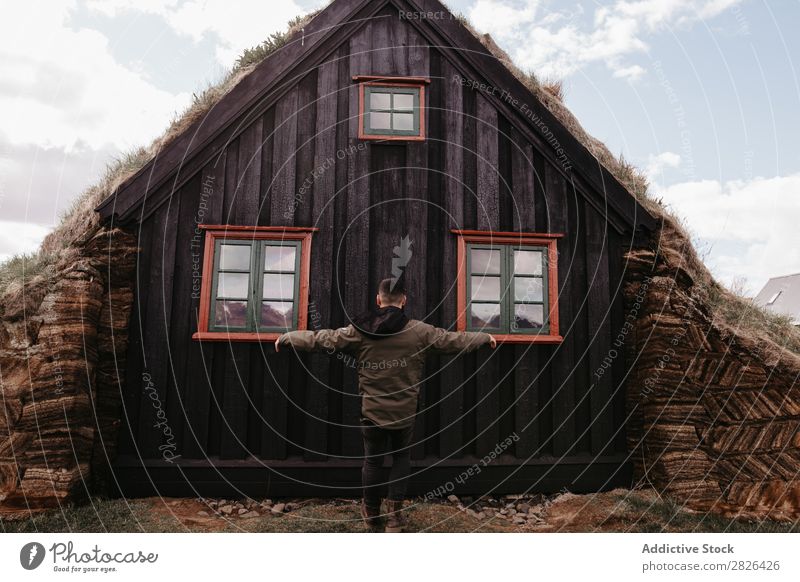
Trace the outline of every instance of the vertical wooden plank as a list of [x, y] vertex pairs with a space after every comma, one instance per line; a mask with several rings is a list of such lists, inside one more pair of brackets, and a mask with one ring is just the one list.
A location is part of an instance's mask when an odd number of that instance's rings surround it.
[[[443, 168], [442, 112], [443, 90], [441, 81], [429, 85], [426, 97], [426, 125], [428, 134], [426, 169], [427, 179], [427, 193], [418, 197], [426, 199], [425, 252], [424, 258], [425, 320], [434, 325], [443, 326], [441, 307], [444, 299], [442, 289], [444, 280], [452, 280], [456, 272], [446, 265], [429, 259], [431, 257], [443, 257], [444, 251], [454, 237], [448, 230], [449, 219], [444, 211], [444, 203], [442, 198]], [[441, 432], [440, 417], [442, 391], [441, 386], [442, 376], [440, 372], [441, 356], [432, 355], [427, 358], [426, 379], [423, 396], [426, 410], [424, 454], [435, 457], [439, 456]], [[412, 61], [428, 60], [429, 64], [429, 76], [433, 79], [442, 79], [442, 56], [431, 51], [411, 28], [408, 43], [410, 53], [422, 52], [421, 57]], [[439, 169], [431, 173], [427, 168]], [[410, 57], [409, 67], [413, 66]]]
[[227, 344], [224, 379], [222, 387], [224, 391], [222, 406], [222, 424], [220, 430], [220, 459], [241, 459], [246, 457], [248, 452], [244, 443], [247, 433], [248, 394], [250, 367], [250, 344], [233, 343]]
[[[313, 175], [315, 150], [314, 139], [316, 132], [316, 105], [318, 89], [317, 69], [313, 69], [299, 81], [297, 88], [297, 109], [295, 113], [297, 134], [295, 140], [296, 151], [294, 156], [295, 174], [290, 203], [293, 214], [293, 224], [299, 226], [310, 226], [314, 193]], [[298, 432], [295, 441], [300, 444], [303, 456], [310, 460], [322, 459], [327, 433], [324, 426], [324, 420], [319, 419], [320, 412], [323, 419], [327, 412], [327, 393], [318, 389], [319, 385], [310, 371], [312, 354], [298, 353], [291, 358], [289, 397], [298, 404], [289, 410], [296, 415], [291, 427]]]
[[516, 219], [515, 202], [513, 192], [513, 162], [512, 151], [513, 147], [511, 135], [512, 127], [508, 120], [503, 115], [498, 115], [498, 164], [497, 169], [499, 173], [499, 194], [498, 198], [499, 214], [498, 227], [500, 231], [510, 232], [515, 230]]
[[243, 131], [238, 140], [238, 147], [236, 196], [232, 202], [233, 208], [232, 218], [235, 225], [252, 225], [257, 224], [260, 198], [261, 149], [262, 145], [262, 120], [259, 118]]
[[613, 415], [613, 450], [618, 453], [627, 451], [626, 434], [626, 428], [635, 432], [637, 428], [626, 424], [625, 397], [625, 390], [628, 367], [625, 351], [633, 338], [628, 335], [625, 340], [619, 341], [616, 336], [621, 332], [626, 322], [626, 316], [623, 291], [625, 266], [623, 252], [630, 244], [629, 240], [624, 243], [622, 237], [611, 229], [607, 229], [608, 242], [609, 293], [611, 305], [611, 319], [614, 338], [611, 346], [620, 353], [612, 366], [613, 387], [611, 392]]
[[477, 222], [479, 230], [499, 230], [499, 181], [500, 175], [498, 167], [499, 163], [498, 152], [498, 118], [496, 110], [483, 95], [477, 94], [477, 115], [478, 119], [477, 142]]
[[[464, 228], [464, 201], [467, 194], [463, 185], [464, 165], [464, 132], [463, 93], [462, 88], [452, 81], [456, 71], [446, 59], [442, 59], [442, 79], [441, 84], [443, 93], [442, 130], [443, 150], [443, 203], [445, 218], [441, 236], [447, 239], [443, 248], [442, 263], [448, 276], [443, 277], [441, 292], [444, 298], [442, 309], [443, 324], [454, 330], [457, 317], [457, 299], [456, 295], [457, 265], [456, 237], [450, 234], [451, 229]], [[441, 400], [439, 405], [441, 434], [439, 452], [442, 459], [456, 456], [463, 445], [464, 401], [464, 361], [456, 356], [442, 356], [440, 360], [441, 369], [440, 378]]]
[[236, 209], [236, 203], [239, 198], [238, 181], [239, 172], [238, 157], [239, 141], [238, 138], [230, 143], [225, 151], [224, 195], [222, 199], [222, 207], [221, 224], [234, 224]]
[[261, 435], [260, 456], [265, 459], [285, 459], [287, 455], [287, 433], [288, 401], [287, 392], [291, 353], [285, 351], [277, 354], [273, 352], [266, 355], [265, 369], [263, 377], [261, 411], [264, 421], [261, 427]]
[[187, 384], [187, 363], [192, 341], [192, 320], [197, 307], [199, 295], [195, 298], [193, 290], [195, 283], [194, 277], [199, 273], [199, 264], [195, 262], [195, 240], [199, 243], [202, 236], [196, 233], [196, 224], [201, 196], [201, 175], [199, 173], [180, 190], [180, 207], [177, 223], [177, 238], [174, 271], [173, 294], [169, 299], [172, 304], [170, 331], [168, 389], [166, 400], [167, 417], [170, 421], [174, 435], [174, 448], [164, 449], [176, 454], [181, 454], [186, 420], [186, 405], [185, 400]]
[[515, 231], [536, 232], [536, 214], [534, 197], [536, 173], [534, 166], [534, 156], [532, 144], [523, 139], [516, 129], [511, 129], [511, 138], [512, 177], [513, 197], [513, 227]]
[[[347, 321], [367, 308], [369, 290], [367, 285], [370, 261], [369, 185], [369, 149], [359, 149], [357, 140], [359, 116], [358, 86], [352, 83], [349, 96], [349, 132], [347, 160], [348, 172], [346, 222], [348, 229], [345, 238], [344, 314]], [[355, 455], [362, 454], [360, 430], [360, 420], [361, 399], [359, 395], [355, 370], [347, 367], [344, 372], [342, 446], [344, 455]], [[350, 67], [352, 75], [370, 74], [371, 68], [372, 45], [370, 41], [371, 23], [350, 38]]]
[[377, 18], [373, 19], [370, 24], [371, 32], [371, 47], [372, 69], [376, 75], [397, 76], [408, 76], [408, 53], [406, 49], [408, 25], [399, 19], [397, 11], [393, 10], [386, 10], [379, 14]]
[[575, 419], [574, 415], [575, 393], [573, 337], [575, 333], [575, 316], [570, 293], [575, 264], [574, 245], [575, 232], [569, 232], [569, 209], [565, 184], [560, 174], [549, 163], [545, 170], [547, 199], [551, 225], [554, 232], [566, 233], [566, 236], [558, 241], [559, 260], [558, 269], [559, 316], [561, 324], [561, 333], [564, 338], [563, 342], [556, 347], [551, 366], [552, 380], [552, 392], [553, 454], [560, 456], [568, 454], [572, 446], [575, 433]]
[[477, 92], [466, 86], [461, 87], [462, 92], [463, 124], [463, 173], [464, 195], [464, 221], [462, 229], [478, 229], [478, 223], [478, 155], [477, 151], [478, 145]]
[[[347, 187], [349, 179], [349, 168], [347, 162], [338, 158], [335, 167], [335, 197], [333, 205], [335, 239], [331, 251], [332, 255], [334, 283], [330, 299], [330, 325], [335, 326], [347, 324], [344, 313], [345, 279], [345, 245], [344, 234], [347, 228]], [[336, 145], [337, 151], [346, 151], [350, 142], [350, 95], [355, 93], [351, 88], [352, 82], [350, 74], [350, 43], [345, 43], [337, 53], [339, 76], [339, 85], [336, 98], [337, 106]], [[329, 427], [329, 447], [333, 454], [343, 455], [343, 438], [352, 430], [344, 428], [344, 394], [345, 386], [343, 363], [337, 358], [330, 358], [330, 382], [336, 389], [329, 392], [329, 408], [332, 421]]]
[[270, 225], [270, 216], [272, 195], [273, 177], [274, 141], [275, 137], [275, 107], [268, 109], [262, 117], [262, 137], [260, 178], [258, 219], [257, 224], [260, 226], [266, 226]]
[[136, 278], [133, 304], [129, 328], [130, 335], [126, 368], [126, 388], [122, 400], [122, 410], [124, 425], [119, 435], [118, 454], [133, 454], [139, 457], [137, 439], [139, 432], [140, 402], [143, 390], [144, 348], [145, 325], [147, 313], [151, 258], [153, 254], [153, 227], [154, 221], [152, 217], [138, 227], [138, 244], [140, 249], [137, 259]]
[[[211, 344], [192, 341], [189, 346], [186, 370], [186, 389], [184, 398], [186, 413], [186, 424], [184, 430], [184, 455], [188, 458], [205, 458], [208, 454], [209, 432], [209, 419], [211, 407], [214, 350]], [[209, 224], [218, 224], [222, 221], [225, 169], [225, 156], [223, 155], [207, 164], [201, 172], [197, 222]], [[192, 277], [193, 281], [192, 310], [191, 320], [193, 332], [197, 330], [199, 318], [199, 286], [200, 282], [194, 270], [203, 264], [204, 255], [204, 233], [194, 224], [191, 247], [193, 267]]]
[[584, 201], [586, 221], [586, 259], [588, 270], [588, 298], [587, 315], [590, 345], [589, 350], [589, 365], [591, 388], [590, 396], [591, 406], [591, 453], [596, 454], [611, 454], [614, 450], [611, 440], [614, 426], [612, 394], [613, 372], [603, 362], [607, 358], [613, 362], [611, 351], [612, 328], [611, 323], [611, 301], [609, 289], [609, 273], [607, 224], [596, 210]]
[[[538, 444], [533, 452], [539, 455], [552, 454], [553, 445], [552, 414], [553, 403], [552, 398], [554, 386], [553, 375], [553, 355], [558, 347], [552, 346], [537, 346], [537, 369], [536, 399], [537, 411], [535, 424], [538, 424]], [[548, 164], [542, 155], [534, 150], [533, 155], [534, 188], [533, 193], [534, 222], [535, 232], [551, 233], [550, 218], [551, 209], [546, 187], [547, 178], [545, 170]], [[530, 439], [535, 439], [535, 433]], [[559, 246], [559, 253], [563, 252]]]
[[550, 215], [552, 211], [549, 205], [549, 201], [546, 190], [546, 168], [548, 164], [542, 155], [534, 154], [533, 162], [534, 176], [534, 197], [533, 201], [535, 225], [536, 231], [545, 233], [551, 232], [550, 221]]
[[[477, 92], [468, 86], [461, 87], [463, 104], [463, 197], [463, 229], [479, 229], [478, 160], [478, 136], [479, 130]], [[464, 380], [462, 387], [464, 412], [461, 425], [463, 432], [461, 438], [464, 443], [463, 454], [474, 453], [476, 448], [477, 421], [476, 398], [477, 382], [473, 372], [477, 369], [477, 354], [460, 355], [461, 362], [459, 366]]]
[[[497, 231], [500, 225], [499, 188], [500, 179], [499, 166], [498, 120], [497, 111], [482, 94], [477, 94], [477, 105], [478, 128], [477, 135], [477, 223], [480, 230]], [[475, 382], [476, 394], [476, 425], [477, 429], [476, 454], [482, 457], [496, 446], [499, 436], [499, 393], [501, 389], [499, 378], [497, 351], [488, 352], [483, 350], [477, 353], [476, 360], [477, 369]]]
[[[409, 293], [410, 316], [422, 320], [427, 318], [427, 296], [429, 283], [426, 278], [428, 250], [428, 234], [427, 230], [430, 192], [428, 168], [429, 140], [419, 142], [411, 142], [407, 145], [405, 194], [408, 201], [408, 215], [407, 230], [412, 241], [414, 254], [405, 269], [406, 279]], [[411, 73], [415, 76], [430, 77], [430, 52], [423, 44], [414, 30], [406, 22], [398, 22], [397, 31], [394, 36], [395, 45], [403, 48], [394, 52], [398, 62], [398, 74], [406, 75]], [[435, 402], [428, 390], [428, 383], [432, 388], [436, 380], [427, 381], [421, 386], [419, 411], [415, 428], [414, 446], [411, 457], [420, 459], [425, 456], [426, 439], [433, 433], [431, 427], [437, 424], [433, 418]], [[409, 48], [404, 47], [410, 40], [414, 46]], [[430, 120], [430, 115], [426, 108], [424, 113]]]
[[[334, 242], [334, 213], [336, 146], [337, 97], [339, 75], [339, 65], [335, 59], [322, 64], [318, 70], [316, 92], [318, 99], [316, 104], [315, 119], [316, 134], [313, 146], [313, 168], [316, 176], [311, 183], [309, 194], [312, 199], [308, 201], [311, 212], [311, 223], [320, 229], [313, 237], [311, 262], [315, 280], [311, 286], [309, 309], [309, 329], [318, 329], [330, 327], [330, 301], [333, 284], [332, 249]], [[307, 381], [306, 406], [309, 415], [306, 422], [307, 459], [320, 459], [328, 448], [328, 432], [330, 376], [329, 356], [325, 354], [313, 354], [310, 359], [311, 377]]]
[[251, 344], [249, 348], [250, 354], [250, 360], [249, 383], [247, 387], [248, 401], [245, 445], [250, 455], [256, 458], [261, 458], [261, 438], [266, 420], [263, 416], [263, 385], [266, 362], [268, 353], [274, 351], [268, 342]]
[[[247, 432], [247, 424], [251, 362], [250, 361], [251, 345], [235, 342], [225, 343], [225, 350], [217, 350], [217, 354], [224, 358], [224, 372], [222, 386], [215, 386], [215, 390], [222, 390], [222, 397], [220, 435], [220, 457], [224, 459], [240, 459], [247, 456], [245, 443]], [[224, 206], [232, 221], [241, 220], [251, 224], [256, 215], [258, 195], [255, 185], [260, 183], [260, 164], [253, 163], [256, 153], [253, 149], [258, 147], [261, 141], [259, 128], [237, 139], [235, 163], [231, 157], [226, 164]], [[253, 174], [246, 178], [242, 172]]]
[[138, 443], [140, 456], [144, 458], [160, 458], [159, 446], [174, 438], [173, 422], [166, 415], [166, 400], [169, 365], [168, 353], [170, 320], [174, 274], [177, 228], [180, 206], [180, 198], [174, 195], [169, 203], [161, 207], [154, 215], [152, 253], [148, 283], [147, 318], [144, 329], [144, 360], [143, 373], [148, 373], [148, 379], [143, 382], [144, 392], [141, 399], [140, 408]]
[[221, 434], [226, 422], [223, 415], [224, 401], [226, 393], [225, 383], [226, 379], [226, 369], [229, 364], [228, 346], [223, 343], [215, 342], [208, 344], [213, 352], [212, 360], [214, 365], [211, 370], [210, 383], [211, 390], [210, 395], [208, 429], [208, 443], [206, 447], [207, 456], [220, 456]]
[[318, 83], [318, 69], [314, 69], [299, 82], [298, 90], [296, 175], [294, 191], [295, 195], [295, 209], [294, 224], [298, 226], [307, 226], [311, 225], [312, 209], [312, 199], [315, 192], [315, 181], [313, 173], [315, 166], [315, 141], [320, 137], [317, 132]]
[[582, 196], [572, 186], [567, 185], [567, 198], [570, 218], [569, 231], [574, 233], [574, 257], [568, 299], [572, 304], [575, 323], [572, 336], [574, 363], [573, 361], [574, 395], [575, 403], [573, 412], [575, 432], [573, 439], [574, 444], [573, 454], [590, 452], [590, 430], [587, 430], [591, 423], [589, 365], [590, 335], [588, 327], [587, 312], [588, 297], [587, 284], [586, 221]]
[[[369, 224], [380, 225], [380, 228], [371, 229], [369, 246], [371, 259], [369, 266], [369, 275], [367, 279], [370, 293], [373, 298], [379, 282], [383, 279], [392, 276], [394, 248], [399, 246], [402, 239], [408, 236], [411, 240], [412, 258], [405, 270], [408, 278], [415, 258], [419, 261], [416, 245], [418, 241], [411, 236], [411, 222], [415, 220], [412, 204], [406, 197], [407, 177], [407, 149], [405, 145], [386, 145], [370, 148], [369, 191]], [[409, 304], [406, 310], [415, 316], [420, 307], [415, 305], [418, 280], [412, 281], [406, 280], [409, 289]]]
[[522, 460], [529, 460], [537, 451], [540, 444], [539, 435], [540, 430], [539, 387], [539, 348], [535, 345], [517, 346], [514, 351], [515, 359], [513, 375], [514, 379], [516, 403], [514, 410], [515, 417], [514, 421], [515, 431], [520, 438], [516, 443], [516, 456]]
[[275, 107], [275, 121], [273, 163], [273, 179], [271, 184], [270, 207], [270, 224], [278, 226], [290, 226], [294, 224], [297, 139], [299, 88], [295, 86], [279, 100]]
[[[522, 345], [514, 347], [514, 361], [513, 372], [515, 390], [514, 425], [519, 439], [516, 443], [516, 454], [519, 459], [527, 460], [533, 456], [539, 446], [540, 419], [541, 415], [539, 407], [539, 354], [542, 348], [537, 345]], [[536, 231], [536, 219], [534, 198], [536, 173], [534, 166], [534, 152], [531, 144], [522, 138], [516, 128], [510, 131], [511, 140], [511, 180], [513, 191], [513, 222], [515, 231], [532, 232]]]
[[[271, 139], [265, 133], [264, 114], [255, 120], [239, 138], [238, 175], [239, 201], [236, 206], [235, 219], [237, 224], [246, 225], [260, 225], [263, 207], [262, 185], [266, 179], [262, 175], [264, 168], [264, 143], [271, 144]], [[260, 453], [261, 437], [264, 420], [261, 414], [263, 394], [262, 388], [266, 353], [271, 348], [266, 345], [256, 344], [242, 347], [243, 360], [241, 364], [249, 367], [246, 374], [248, 381], [243, 387], [246, 405], [242, 424], [248, 428], [241, 430], [240, 440], [243, 441], [243, 447], [251, 456]]]

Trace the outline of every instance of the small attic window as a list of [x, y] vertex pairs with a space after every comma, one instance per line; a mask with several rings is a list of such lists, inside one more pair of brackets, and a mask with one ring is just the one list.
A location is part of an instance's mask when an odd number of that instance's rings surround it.
[[771, 297], [767, 302], [767, 305], [771, 305], [774, 304], [782, 293], [782, 291], [779, 291], [774, 294]]
[[427, 79], [406, 77], [354, 77], [354, 80], [359, 81], [359, 139], [420, 141], [425, 139], [425, 85], [429, 83]]

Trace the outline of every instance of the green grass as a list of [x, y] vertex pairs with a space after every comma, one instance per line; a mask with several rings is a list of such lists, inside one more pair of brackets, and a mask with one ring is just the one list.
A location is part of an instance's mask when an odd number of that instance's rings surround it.
[[785, 523], [768, 520], [755, 520], [727, 518], [714, 513], [696, 513], [685, 510], [681, 504], [672, 499], [651, 501], [632, 495], [618, 495], [618, 501], [625, 503], [629, 508], [644, 517], [626, 531], [649, 533], [674, 531], [704, 533], [783, 533], [800, 532], [800, 523]]

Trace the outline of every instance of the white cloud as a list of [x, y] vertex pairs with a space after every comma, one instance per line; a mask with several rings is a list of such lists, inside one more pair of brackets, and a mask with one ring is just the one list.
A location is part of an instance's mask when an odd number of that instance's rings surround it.
[[190, 102], [189, 93], [174, 95], [153, 86], [139, 73], [126, 68], [114, 60], [109, 50], [109, 39], [97, 31], [84, 28], [75, 31], [68, 26], [71, 11], [76, 7], [74, 2], [64, 0], [19, 2], [6, 6], [0, 24], [0, 125], [4, 138], [13, 145], [34, 144], [43, 147], [71, 148], [81, 144], [97, 150], [111, 143], [120, 150], [148, 142], [161, 133], [174, 112], [181, 110]]
[[[90, 8], [111, 17], [127, 12], [139, 12], [159, 15], [178, 33], [198, 41], [209, 35], [214, 36], [217, 42], [216, 51], [217, 60], [225, 67], [230, 67], [241, 52], [264, 41], [272, 33], [285, 30], [288, 21], [306, 12], [293, 0], [275, 0], [255, 2], [251, 0], [169, 0], [162, 2], [155, 0], [90, 0], [87, 4]], [[319, 5], [325, 4], [324, 0], [317, 0]]]
[[617, 77], [635, 81], [646, 72], [643, 67], [626, 62], [626, 58], [649, 50], [643, 36], [673, 27], [689, 26], [700, 20], [713, 18], [742, 0], [619, 0], [610, 5], [596, 8], [591, 19], [584, 18], [583, 10], [546, 10], [536, 2], [522, 2], [511, 0], [478, 0], [469, 12], [470, 19], [479, 30], [493, 35], [501, 46], [513, 47], [509, 54], [519, 66], [534, 70], [545, 76], [567, 76], [592, 63], [604, 63]]
[[661, 154], [649, 156], [646, 168], [645, 173], [651, 183], [662, 181], [662, 174], [665, 169], [670, 168], [676, 168], [680, 166], [681, 158], [679, 154], [672, 152], [662, 152]]
[[730, 284], [735, 278], [746, 277], [750, 292], [757, 292], [769, 277], [800, 271], [800, 247], [797, 243], [797, 220], [800, 215], [800, 173], [787, 176], [768, 178], [758, 177], [748, 181], [737, 180], [721, 183], [715, 180], [705, 180], [676, 184], [665, 188], [655, 186], [654, 191], [680, 216], [684, 217], [688, 226], [701, 245], [709, 249], [706, 261], [721, 281]]
[[638, 79], [643, 76], [646, 71], [644, 68], [638, 65], [631, 65], [633, 66], [617, 68], [613, 73], [613, 76], [617, 78], [621, 78], [629, 80], [634, 81]]
[[16, 254], [27, 253], [31, 253], [37, 249], [46, 235], [50, 232], [50, 228], [44, 226], [28, 223], [0, 221], [0, 262], [4, 261]]
[[473, 23], [481, 25], [481, 30], [490, 34], [494, 37], [505, 37], [520, 32], [522, 28], [530, 25], [534, 20], [537, 14], [538, 0], [525, 2], [523, 6], [513, 6], [502, 0], [478, 0], [471, 9], [469, 16]]

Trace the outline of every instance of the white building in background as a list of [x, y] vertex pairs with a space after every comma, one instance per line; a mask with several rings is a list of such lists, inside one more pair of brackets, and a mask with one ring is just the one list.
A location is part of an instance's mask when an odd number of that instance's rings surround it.
[[765, 285], [755, 298], [755, 303], [777, 314], [786, 315], [790, 317], [794, 325], [800, 325], [800, 273], [795, 274], [771, 278]]

